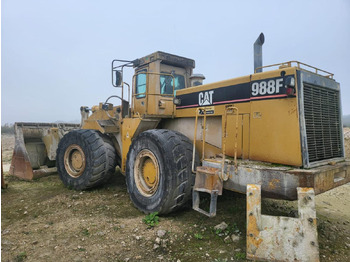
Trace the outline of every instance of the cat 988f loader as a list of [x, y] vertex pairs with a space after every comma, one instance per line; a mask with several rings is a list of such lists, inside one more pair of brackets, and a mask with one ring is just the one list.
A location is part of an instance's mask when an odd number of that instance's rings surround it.
[[[300, 201], [299, 220], [303, 219], [302, 209], [312, 208], [313, 196], [350, 181], [350, 164], [345, 160], [342, 121], [340, 86], [333, 78], [333, 74], [297, 61], [290, 61], [267, 66], [262, 66], [262, 46], [265, 36], [261, 33], [254, 45], [254, 70], [252, 74], [203, 85], [204, 75], [194, 74], [195, 60], [163, 52], [156, 52], [144, 57], [130, 61], [112, 60], [112, 84], [121, 90], [121, 94], [112, 96], [92, 108], [81, 106], [82, 125], [60, 137], [55, 156], [58, 173], [65, 185], [78, 190], [88, 189], [106, 182], [110, 176], [114, 174], [116, 165], [120, 166], [121, 171], [126, 177], [127, 188], [133, 203], [140, 210], [146, 213], [156, 212], [166, 214], [180, 208], [192, 197], [194, 209], [208, 216], [215, 216], [217, 196], [222, 194], [225, 189], [247, 194], [247, 217], [248, 221], [247, 252], [250, 258], [269, 258], [260, 243], [262, 226], [257, 224], [264, 216], [259, 213], [260, 193], [265, 197]], [[209, 212], [200, 208], [200, 196], [203, 192], [211, 194]], [[124, 70], [133, 67], [134, 71], [131, 87], [123, 78]], [[299, 199], [306, 196], [310, 207]], [[296, 252], [291, 258], [300, 259]], [[112, 98], [118, 105], [111, 104]]]

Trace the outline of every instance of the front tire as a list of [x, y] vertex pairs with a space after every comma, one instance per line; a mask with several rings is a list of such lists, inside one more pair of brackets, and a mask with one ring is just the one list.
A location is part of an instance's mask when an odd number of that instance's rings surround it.
[[178, 132], [160, 129], [146, 131], [142, 133], [133, 140], [128, 153], [126, 167], [126, 179], [128, 191], [132, 201], [137, 208], [145, 213], [157, 212], [160, 214], [166, 214], [176, 210], [182, 206], [190, 199], [191, 193], [191, 186], [193, 185], [192, 164], [192, 143], [187, 137]]
[[107, 181], [114, 172], [115, 170], [117, 157], [113, 145], [108, 136], [94, 130], [74, 130], [65, 135], [60, 141], [58, 146], [56, 158], [57, 168], [60, 178], [65, 185], [76, 190], [83, 190], [98, 186]]

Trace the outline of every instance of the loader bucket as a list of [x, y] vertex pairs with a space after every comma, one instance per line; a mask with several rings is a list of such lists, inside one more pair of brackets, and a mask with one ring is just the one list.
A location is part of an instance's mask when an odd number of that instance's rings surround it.
[[59, 123], [25, 123], [21, 122], [19, 123], [15, 123], [14, 130], [15, 128], [15, 145], [10, 170], [10, 174], [25, 180], [31, 180], [56, 171], [55, 165], [56, 151], [60, 140], [65, 134], [74, 129], [79, 129], [79, 124]]

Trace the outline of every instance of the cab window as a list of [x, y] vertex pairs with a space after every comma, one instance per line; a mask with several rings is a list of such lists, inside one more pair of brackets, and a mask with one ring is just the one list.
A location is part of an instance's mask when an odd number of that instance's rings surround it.
[[142, 73], [142, 72], [146, 72], [146, 70], [141, 70], [143, 71], [139, 71], [137, 76], [136, 77], [136, 88], [135, 93], [141, 95], [137, 95], [136, 98], [143, 98], [145, 97], [146, 89], [146, 81], [147, 77], [146, 73]]
[[[161, 94], [172, 94], [173, 92], [173, 78], [175, 81], [175, 90], [174, 95], [176, 95], [176, 90], [184, 89], [185, 87], [185, 80], [183, 75], [181, 75], [173, 74], [174, 78], [168, 75], [161, 75], [160, 78], [160, 84]], [[166, 72], [161, 72], [164, 73]]]

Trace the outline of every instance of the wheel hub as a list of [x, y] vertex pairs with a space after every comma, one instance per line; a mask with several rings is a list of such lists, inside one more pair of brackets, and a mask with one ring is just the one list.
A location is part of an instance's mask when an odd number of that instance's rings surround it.
[[153, 196], [158, 188], [159, 184], [159, 170], [158, 161], [154, 154], [148, 149], [144, 149], [137, 155], [134, 168], [134, 177], [136, 185], [138, 189], [141, 194], [147, 197]]
[[82, 149], [79, 145], [73, 144], [66, 149], [64, 156], [64, 162], [65, 168], [67, 172], [71, 177], [76, 178], [82, 175], [82, 174], [85, 169], [86, 162], [85, 159], [85, 155]]

